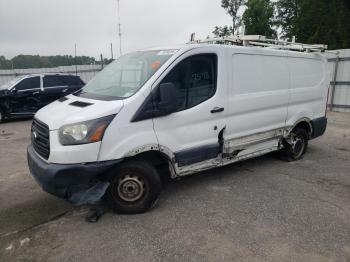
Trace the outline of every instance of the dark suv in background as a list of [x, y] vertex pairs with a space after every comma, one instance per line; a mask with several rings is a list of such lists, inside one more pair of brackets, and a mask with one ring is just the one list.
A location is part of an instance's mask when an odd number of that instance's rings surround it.
[[82, 88], [85, 84], [79, 76], [60, 74], [37, 74], [33, 75], [21, 76], [0, 87], [0, 123], [4, 121], [4, 119], [19, 117], [33, 116], [37, 110], [50, 103], [62, 97], [75, 92]]

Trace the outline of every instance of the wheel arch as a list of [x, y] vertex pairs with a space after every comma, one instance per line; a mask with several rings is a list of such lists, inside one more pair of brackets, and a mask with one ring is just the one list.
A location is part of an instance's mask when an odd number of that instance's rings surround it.
[[295, 129], [296, 128], [301, 128], [307, 131], [310, 139], [313, 131], [313, 127], [309, 118], [301, 118], [303, 119], [299, 119], [290, 130], [289, 133]]
[[134, 160], [143, 160], [149, 163], [155, 167], [159, 173], [161, 177], [165, 175], [172, 178], [176, 177], [176, 173], [174, 165], [173, 160], [172, 154], [169, 155], [169, 153], [167, 150], [163, 150], [157, 146], [151, 146], [144, 148], [144, 150], [142, 150], [138, 149], [132, 153], [131, 152], [127, 155], [124, 158], [122, 162], [124, 162]]

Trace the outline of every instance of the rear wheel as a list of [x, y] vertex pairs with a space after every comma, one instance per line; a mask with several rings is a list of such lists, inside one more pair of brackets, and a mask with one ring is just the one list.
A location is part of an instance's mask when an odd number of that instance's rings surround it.
[[290, 162], [300, 160], [307, 150], [308, 142], [308, 135], [307, 131], [301, 128], [295, 128], [290, 134], [288, 138], [282, 143], [284, 143], [284, 147], [281, 152], [281, 155], [282, 159]]
[[141, 160], [142, 161], [130, 161], [123, 164], [118, 168], [114, 170], [115, 174], [112, 179], [106, 195], [110, 206], [112, 207], [115, 212], [125, 214], [131, 214], [142, 213], [153, 207], [159, 197], [161, 189], [161, 183], [159, 175], [154, 167], [146, 162]]

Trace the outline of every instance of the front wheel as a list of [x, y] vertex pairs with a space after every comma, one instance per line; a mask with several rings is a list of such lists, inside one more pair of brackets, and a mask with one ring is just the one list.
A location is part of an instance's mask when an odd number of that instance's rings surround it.
[[308, 142], [308, 133], [303, 129], [299, 128], [295, 128], [290, 134], [288, 138], [282, 143], [284, 143], [284, 147], [281, 152], [281, 157], [282, 159], [290, 162], [300, 160], [307, 150]]
[[160, 194], [161, 188], [161, 183], [160, 178], [155, 168], [146, 162], [141, 160], [139, 161], [129, 161], [121, 165], [120, 167], [113, 171], [115, 174], [112, 179], [106, 195], [110, 206], [112, 207], [115, 212], [125, 214], [136, 214], [145, 212], [154, 206]]

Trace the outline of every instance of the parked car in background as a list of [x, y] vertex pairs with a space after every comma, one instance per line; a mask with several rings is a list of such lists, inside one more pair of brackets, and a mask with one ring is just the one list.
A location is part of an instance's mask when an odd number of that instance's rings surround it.
[[0, 123], [9, 118], [32, 116], [41, 108], [46, 105], [62, 97], [75, 92], [82, 88], [85, 84], [79, 76], [63, 74], [37, 74], [33, 75], [20, 76], [14, 79], [10, 82], [0, 87]]

